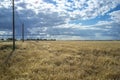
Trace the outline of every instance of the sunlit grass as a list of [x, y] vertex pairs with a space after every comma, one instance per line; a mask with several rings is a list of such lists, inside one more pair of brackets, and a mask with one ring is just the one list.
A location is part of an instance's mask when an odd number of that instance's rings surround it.
[[33, 41], [27, 41], [23, 43], [19, 41], [15, 43], [17, 44], [16, 49], [6, 64], [3, 62], [7, 59], [6, 58], [12, 50], [11, 45], [13, 44], [10, 42], [6, 42], [0, 43], [0, 80], [119, 80], [120, 78], [120, 42], [118, 41], [37, 41], [39, 42]]

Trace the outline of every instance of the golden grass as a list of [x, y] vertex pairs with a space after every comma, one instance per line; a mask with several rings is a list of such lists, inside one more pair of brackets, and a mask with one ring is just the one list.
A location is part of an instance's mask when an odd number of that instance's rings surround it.
[[12, 50], [12, 43], [10, 42], [0, 42], [0, 80], [120, 80], [120, 41], [37, 41], [39, 42], [33, 41], [27, 41], [23, 43], [19, 41], [17, 41], [16, 44], [17, 44], [17, 48], [13, 53], [11, 57], [9, 58], [7, 62], [5, 62], [6, 59]]

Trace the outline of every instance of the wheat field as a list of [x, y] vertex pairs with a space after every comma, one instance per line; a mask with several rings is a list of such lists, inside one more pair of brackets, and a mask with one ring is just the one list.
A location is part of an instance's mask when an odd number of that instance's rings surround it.
[[0, 42], [0, 80], [120, 80], [120, 41], [25, 41], [24, 43], [20, 41], [17, 41], [16, 44], [16, 50], [14, 51], [12, 51], [12, 42]]

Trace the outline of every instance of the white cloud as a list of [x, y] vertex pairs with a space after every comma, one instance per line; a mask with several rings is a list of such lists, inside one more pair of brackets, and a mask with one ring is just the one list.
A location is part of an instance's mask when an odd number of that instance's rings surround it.
[[91, 26], [107, 26], [105, 25], [109, 26], [113, 24], [115, 22], [111, 21], [99, 21], [95, 24]]
[[104, 21], [106, 20], [100, 21], [99, 21], [95, 24], [93, 25], [89, 25], [92, 26], [100, 26], [98, 27], [102, 26], [100, 27], [112, 28], [112, 27], [114, 24], [119, 25], [120, 23], [120, 15], [119, 17], [120, 13], [120, 10], [116, 10], [118, 11], [114, 11], [110, 13], [109, 14], [110, 18], [108, 18], [112, 20]]
[[[37, 14], [42, 13], [40, 12], [47, 13], [52, 13], [56, 12], [61, 16], [65, 16], [75, 19], [85, 19], [83, 20], [94, 18], [100, 15], [103, 15], [109, 11], [114, 8], [119, 4], [120, 4], [120, 0], [72, 0], [72, 2], [70, 2], [67, 0], [51, 0], [56, 3], [49, 3], [44, 0], [17, 0], [15, 3], [18, 11], [30, 9], [36, 13]], [[12, 2], [5, 0], [1, 2], [0, 7], [4, 6], [6, 8], [10, 8], [10, 3]], [[23, 4], [27, 7], [22, 7], [24, 6], [19, 4]]]
[[47, 31], [47, 27], [34, 27], [32, 28], [28, 28], [28, 30], [30, 33], [31, 34], [42, 34], [46, 32]]
[[[120, 0], [70, 0], [73, 2], [71, 2], [67, 0], [50, 0], [51, 1], [56, 3], [53, 3], [49, 2], [49, 0], [16, 0], [15, 5], [16, 9], [20, 15], [19, 15], [22, 21], [23, 20], [26, 25], [26, 30], [32, 34], [38, 34], [43, 35], [48, 37], [54, 34], [57, 35], [54, 37], [57, 37], [58, 36], [56, 33], [58, 32], [55, 30], [59, 29], [61, 32], [61, 37], [59, 34], [59, 37], [57, 38], [66, 38], [71, 39], [69, 38], [78, 39], [86, 39], [81, 37], [75, 36], [70, 36], [69, 33], [72, 34], [76, 33], [83, 34], [91, 34], [91, 32], [95, 33], [97, 33], [93, 31], [107, 31], [112, 28], [113, 28], [112, 24], [116, 22], [116, 23], [120, 23], [120, 16], [119, 18], [120, 11], [116, 11], [109, 14], [110, 15], [112, 20], [110, 21], [100, 21], [97, 23], [93, 25], [86, 26], [81, 24], [71, 23], [70, 22], [70, 21], [75, 19], [77, 22], [77, 19], [82, 20], [86, 20], [94, 18], [98, 16], [104, 15], [119, 4], [120, 4]], [[7, 12], [8, 9], [5, 11], [4, 11], [4, 8], [7, 8], [11, 8], [11, 4], [9, 4], [10, 2], [6, 0], [5, 0], [0, 3], [0, 10], [2, 7], [4, 12], [8, 13]], [[87, 29], [89, 33], [82, 33], [76, 32], [74, 31], [81, 30], [86, 31]], [[102, 35], [96, 34], [97, 36], [101, 36]], [[64, 34], [68, 34], [68, 38], [67, 35]], [[6, 19], [7, 20], [2, 20], [4, 21], [8, 20]], [[0, 11], [2, 12], [2, 10]], [[2, 32], [1, 34], [3, 34]], [[10, 10], [12, 9], [9, 9]]]
[[115, 11], [109, 14], [111, 17], [111, 19], [117, 23], [120, 23], [120, 10], [116, 11]]
[[[84, 26], [81, 24], [73, 24], [67, 23], [69, 24], [64, 24], [52, 27], [55, 28], [64, 28], [62, 29], [68, 28], [69, 30], [69, 28], [81, 30], [103, 30], [104, 31], [108, 29], [103, 29], [100, 27], [95, 27], [99, 25], [98, 23], [96, 26], [92, 25], [88, 26]], [[101, 25], [101, 24], [100, 23], [100, 25]]]
[[0, 35], [2, 36], [7, 35], [12, 35], [12, 32], [10, 31], [0, 31]]
[[100, 15], [103, 15], [112, 9], [116, 7], [116, 5], [120, 4], [120, 0], [116, 0], [114, 1], [110, 0], [104, 1], [106, 0], [99, 0], [101, 1], [97, 0], [81, 0], [77, 1], [75, 0], [72, 2], [68, 2], [65, 0], [53, 0], [56, 1], [58, 7], [64, 11], [65, 13], [65, 10], [67, 15], [68, 13], [71, 18], [75, 18], [76, 20], [76, 18], [85, 19], [83, 20], [94, 18]]
[[[52, 0], [56, 3], [49, 3], [43, 0], [18, 0], [20, 1], [16, 1], [16, 7], [18, 7], [18, 11], [22, 10], [23, 9], [22, 6], [18, 5], [22, 3], [23, 3], [27, 6], [23, 8], [25, 9], [24, 10], [30, 9], [36, 13], [37, 14], [42, 13], [40, 12], [47, 13], [52, 13], [56, 12], [61, 16], [65, 16], [75, 19], [85, 19], [83, 20], [94, 18], [100, 15], [103, 15], [109, 11], [114, 8], [119, 4], [120, 4], [120, 0], [105, 0], [107, 1], [103, 0], [82, 0], [76, 1], [78, 0], [73, 0], [72, 2], [68, 2], [68, 0]], [[10, 6], [7, 5], [3, 5], [7, 7], [6, 8]], [[6, 1], [7, 0], [3, 1], [6, 2]]]
[[78, 36], [74, 36], [64, 35], [54, 35], [56, 36], [51, 36], [51, 38], [53, 38], [54, 40], [54, 38], [58, 40], [85, 40], [86, 38]]
[[11, 8], [11, 4], [12, 5], [10, 1], [6, 0], [0, 0], [0, 8]]
[[113, 38], [113, 36], [109, 36], [103, 35], [100, 33], [96, 33], [94, 39], [95, 40], [112, 40]]

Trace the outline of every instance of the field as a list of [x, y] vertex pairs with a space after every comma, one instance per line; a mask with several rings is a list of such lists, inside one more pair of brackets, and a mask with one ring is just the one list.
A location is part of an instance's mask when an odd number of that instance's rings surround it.
[[12, 51], [12, 42], [0, 42], [0, 80], [120, 80], [120, 41], [25, 41], [23, 44], [21, 41], [17, 41], [16, 44], [16, 50], [14, 51]]

